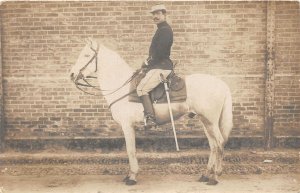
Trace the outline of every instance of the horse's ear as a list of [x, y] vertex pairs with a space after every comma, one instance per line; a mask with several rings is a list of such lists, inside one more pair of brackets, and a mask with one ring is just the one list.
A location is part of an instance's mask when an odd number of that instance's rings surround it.
[[90, 43], [87, 37], [86, 39], [85, 37], [84, 41], [87, 45], [88, 44]]
[[88, 38], [89, 42], [90, 40], [91, 46], [93, 44], [94, 40], [93, 38], [89, 37]]
[[92, 39], [90, 37], [85, 39], [86, 44], [90, 44], [88, 45], [92, 46]]

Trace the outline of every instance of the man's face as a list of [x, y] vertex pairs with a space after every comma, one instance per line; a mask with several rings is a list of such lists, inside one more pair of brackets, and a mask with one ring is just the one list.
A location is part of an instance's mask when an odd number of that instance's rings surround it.
[[165, 21], [166, 19], [166, 15], [161, 12], [163, 11], [156, 11], [152, 13], [154, 23], [157, 24], [158, 24]]

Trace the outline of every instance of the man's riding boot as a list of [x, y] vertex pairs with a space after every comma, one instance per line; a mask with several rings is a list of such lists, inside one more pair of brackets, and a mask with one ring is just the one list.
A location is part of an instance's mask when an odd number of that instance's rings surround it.
[[146, 119], [146, 123], [145, 128], [148, 129], [152, 127], [155, 127], [157, 125], [155, 121], [155, 116], [153, 107], [152, 102], [149, 95], [144, 95], [140, 97], [144, 108], [144, 114]]

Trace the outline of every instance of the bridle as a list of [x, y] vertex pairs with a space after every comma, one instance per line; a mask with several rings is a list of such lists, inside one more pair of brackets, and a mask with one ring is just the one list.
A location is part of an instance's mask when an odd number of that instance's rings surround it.
[[90, 48], [94, 53], [93, 57], [91, 58], [85, 66], [81, 68], [79, 72], [82, 73], [94, 59], [96, 60], [95, 63], [95, 71], [93, 72], [97, 72], [98, 68], [97, 70], [98, 66], [98, 58], [97, 56], [99, 51], [99, 47], [97, 44], [97, 49], [95, 49], [91, 47]]
[[[92, 58], [87, 62], [87, 64], [80, 69], [78, 74], [74, 82], [76, 86], [76, 88], [85, 93], [88, 94], [96, 96], [101, 96], [97, 94], [95, 94], [88, 92], [79, 86], [81, 86], [95, 89], [96, 90], [100, 90], [100, 89], [90, 83], [89, 82], [87, 79], [95, 79], [98, 77], [90, 76], [84, 77], [83, 72], [95, 59], [95, 71], [93, 72], [97, 72], [98, 70], [98, 57], [97, 57], [99, 50], [99, 46], [97, 43], [97, 48], [95, 49], [92, 47], [89, 48], [94, 52], [94, 54]], [[78, 82], [81, 80], [85, 81], [83, 82], [85, 83]]]
[[[93, 57], [87, 62], [87, 64], [80, 69], [78, 74], [74, 82], [76, 86], [76, 88], [85, 93], [90, 95], [99, 96], [105, 96], [110, 95], [116, 92], [132, 81], [141, 71], [141, 69], [140, 69], [133, 73], [134, 74], [119, 87], [115, 89], [109, 90], [105, 90], [101, 89], [96, 86], [92, 85], [87, 79], [97, 79], [97, 77], [91, 76], [86, 76], [86, 78], [83, 74], [83, 72], [95, 59], [95, 71], [93, 72], [97, 72], [98, 70], [98, 58], [99, 46], [97, 43], [97, 49], [95, 49], [91, 47], [90, 48], [94, 53]], [[105, 91], [110, 93], [104, 94], [96, 94], [88, 92], [79, 86], [90, 88], [91, 88], [98, 91]], [[109, 107], [109, 108], [115, 103], [129, 95], [134, 92], [136, 91], [134, 90], [132, 91], [131, 91], [110, 104]], [[78, 82], [81, 80], [85, 81], [83, 82], [85, 83]]]

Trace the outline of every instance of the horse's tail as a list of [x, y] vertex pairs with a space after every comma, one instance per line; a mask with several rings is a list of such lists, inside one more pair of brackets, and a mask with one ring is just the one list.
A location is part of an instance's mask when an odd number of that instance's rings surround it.
[[230, 89], [228, 89], [230, 88], [226, 89], [225, 98], [221, 114], [219, 122], [219, 126], [225, 143], [228, 141], [229, 135], [232, 129], [233, 125], [233, 120], [232, 122], [233, 117], [232, 112], [232, 99]]

